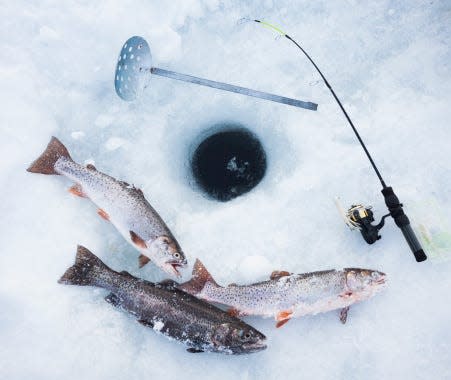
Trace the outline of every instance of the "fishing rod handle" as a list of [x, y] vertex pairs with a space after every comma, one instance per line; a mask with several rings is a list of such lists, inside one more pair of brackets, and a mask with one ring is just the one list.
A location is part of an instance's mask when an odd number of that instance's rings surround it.
[[427, 257], [418, 240], [410, 224], [410, 222], [402, 207], [402, 205], [391, 187], [386, 187], [381, 191], [384, 196], [385, 202], [396, 224], [401, 230], [410, 248], [414, 255], [417, 262], [425, 261]]

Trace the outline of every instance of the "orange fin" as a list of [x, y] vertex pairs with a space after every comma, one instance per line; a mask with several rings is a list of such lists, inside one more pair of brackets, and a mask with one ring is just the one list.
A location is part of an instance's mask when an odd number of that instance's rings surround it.
[[272, 280], [276, 280], [282, 277], [291, 275], [291, 273], [287, 271], [273, 271], [270, 276], [271, 281]]
[[138, 259], [139, 263], [139, 268], [141, 268], [147, 264], [147, 263], [151, 261], [148, 257], [142, 254], [141, 254]]
[[69, 188], [68, 191], [72, 194], [76, 196], [82, 197], [84, 198], [88, 198], [88, 196], [84, 193], [82, 188], [81, 185], [77, 184], [75, 184]]
[[129, 231], [130, 233], [130, 237], [133, 243], [139, 247], [139, 248], [146, 249], [147, 247], [146, 242], [134, 232], [133, 231]]
[[232, 307], [228, 309], [227, 312], [230, 316], [235, 317], [236, 317], [240, 316], [240, 311], [237, 309], [233, 307]]
[[277, 314], [276, 319], [277, 322], [276, 327], [279, 328], [289, 321], [293, 313], [293, 312], [288, 310], [286, 311], [282, 311]]
[[215, 281], [211, 275], [199, 259], [196, 259], [193, 269], [192, 274], [192, 279], [180, 285], [178, 288], [190, 294], [195, 295], [199, 293], [204, 287], [207, 282], [211, 283], [214, 287], [220, 287]]
[[345, 324], [347, 320], [349, 308], [349, 306], [345, 307], [340, 310], [340, 320], [342, 324]]
[[278, 322], [277, 321], [276, 328], [280, 328], [281, 327], [289, 321], [291, 319], [287, 318], [289, 319], [282, 320]]
[[98, 209], [97, 211], [98, 215], [104, 219], [104, 220], [108, 221], [110, 220], [109, 217], [108, 213], [106, 212], [102, 209]]

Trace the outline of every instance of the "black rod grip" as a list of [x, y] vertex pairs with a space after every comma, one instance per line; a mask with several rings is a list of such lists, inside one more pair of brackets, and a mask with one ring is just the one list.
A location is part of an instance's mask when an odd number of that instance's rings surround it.
[[385, 202], [396, 224], [401, 230], [408, 244], [414, 255], [417, 262], [425, 261], [427, 257], [420, 244], [414, 232], [411, 227], [410, 222], [403, 209], [400, 203], [398, 198], [391, 187], [386, 187], [381, 191], [384, 196]]
[[417, 262], [421, 262], [426, 260], [428, 258], [427, 257], [420, 244], [410, 224], [400, 227], [401, 230], [407, 242], [415, 257]]

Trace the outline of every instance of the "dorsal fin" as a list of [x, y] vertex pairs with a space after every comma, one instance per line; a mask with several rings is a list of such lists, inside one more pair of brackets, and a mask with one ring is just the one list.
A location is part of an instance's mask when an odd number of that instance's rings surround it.
[[88, 170], [92, 170], [95, 171], [97, 170], [95, 166], [92, 164], [87, 164], [86, 167]]
[[192, 275], [192, 279], [180, 285], [179, 288], [184, 291], [191, 294], [195, 295], [199, 293], [204, 287], [207, 282], [211, 284], [216, 287], [220, 287], [215, 281], [211, 275], [199, 259], [197, 258], [193, 268]]
[[270, 279], [273, 280], [278, 280], [279, 278], [291, 275], [291, 273], [287, 271], [273, 271], [270, 276]]

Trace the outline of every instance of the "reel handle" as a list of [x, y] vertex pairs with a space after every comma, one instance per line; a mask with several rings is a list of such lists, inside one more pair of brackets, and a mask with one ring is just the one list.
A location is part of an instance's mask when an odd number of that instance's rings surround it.
[[417, 262], [425, 261], [427, 257], [418, 240], [414, 232], [411, 227], [410, 222], [402, 207], [400, 203], [398, 198], [391, 187], [385, 187], [382, 191], [386, 204], [396, 224], [401, 230], [410, 248], [414, 255]]

